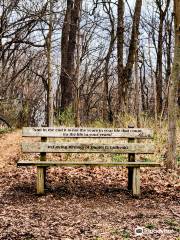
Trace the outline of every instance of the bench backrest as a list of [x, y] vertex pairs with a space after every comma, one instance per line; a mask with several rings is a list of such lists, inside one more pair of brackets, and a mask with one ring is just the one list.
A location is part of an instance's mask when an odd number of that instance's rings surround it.
[[25, 137], [40, 137], [61, 138], [132, 138], [147, 139], [151, 139], [153, 136], [153, 132], [151, 129], [139, 128], [91, 128], [61, 127], [24, 127], [23, 130], [22, 135]]
[[47, 138], [127, 138], [132, 140], [137, 138], [138, 139], [151, 139], [153, 136], [153, 131], [150, 129], [126, 128], [89, 128], [55, 127], [51, 128], [47, 127], [28, 127], [23, 128], [22, 137], [41, 137], [41, 142], [22, 142], [22, 152], [27, 153], [118, 153], [123, 154], [132, 153], [141, 154], [146, 153], [150, 154], [154, 153], [154, 145], [145, 143], [134, 143], [108, 144], [100, 144], [69, 142], [57, 142], [59, 141], [51, 142], [53, 141], [47, 142]]

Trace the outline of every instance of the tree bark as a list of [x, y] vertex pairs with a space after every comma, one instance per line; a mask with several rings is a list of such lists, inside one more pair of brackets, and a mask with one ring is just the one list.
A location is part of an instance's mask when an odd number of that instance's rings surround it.
[[157, 113], [160, 114], [162, 110], [162, 83], [163, 85], [162, 78], [162, 56], [163, 38], [163, 26], [164, 18], [161, 12], [160, 14], [160, 22], [159, 27], [158, 46], [157, 59], [156, 76], [156, 89], [157, 109]]
[[112, 123], [113, 119], [111, 108], [111, 98], [109, 92], [109, 67], [110, 63], [111, 55], [113, 51], [115, 40], [116, 39], [115, 32], [113, 17], [112, 18], [111, 11], [113, 9], [107, 8], [106, 3], [104, 3], [104, 7], [106, 10], [106, 12], [108, 15], [111, 26], [110, 35], [110, 41], [109, 45], [105, 59], [105, 65], [103, 81], [103, 121]]
[[[72, 82], [69, 76], [68, 75], [67, 69], [68, 59], [68, 49], [69, 37], [71, 18], [71, 14], [73, 6], [73, 1], [71, 0], [67, 0], [67, 7], [65, 16], [62, 30], [61, 45], [61, 71], [60, 80], [61, 94], [61, 99], [59, 99], [59, 114], [60, 112], [60, 107], [62, 112], [63, 111], [64, 111], [66, 107], [67, 107], [71, 104], [72, 98]], [[60, 89], [57, 90], [60, 92]]]
[[138, 49], [137, 47], [135, 58], [134, 74], [135, 78], [135, 102], [136, 118], [136, 123], [138, 124], [136, 124], [139, 129], [140, 127], [140, 102], [139, 81], [138, 66]]
[[175, 39], [174, 56], [174, 60], [173, 64], [171, 80], [170, 84], [169, 95], [168, 116], [168, 151], [166, 165], [167, 168], [174, 169], [177, 167], [176, 154], [176, 130], [177, 110], [177, 97], [178, 85], [180, 81], [180, 0], [174, 0], [174, 11], [175, 17], [174, 21], [175, 27]]
[[61, 101], [61, 111], [65, 111], [66, 109], [72, 105], [73, 99], [73, 84], [75, 73], [74, 61], [75, 57], [76, 43], [76, 39], [78, 27], [78, 22], [80, 11], [81, 0], [67, 0], [67, 6], [66, 15], [64, 21], [62, 33], [61, 46], [62, 51], [61, 58], [61, 64], [62, 62], [61, 71], [61, 92], [62, 96]]
[[47, 38], [47, 60], [48, 78], [48, 86], [47, 99], [48, 117], [47, 122], [47, 126], [53, 126], [54, 113], [53, 100], [53, 86], [52, 77], [52, 73], [51, 64], [52, 66], [51, 58], [52, 40], [52, 0], [49, 0], [49, 30]]
[[124, 80], [123, 75], [123, 67], [124, 69], [123, 61], [124, 53], [123, 55], [124, 47], [124, 10], [125, 12], [124, 5], [124, 0], [118, 0], [118, 17], [117, 34], [117, 49], [118, 67], [118, 106], [117, 111], [119, 111], [119, 109], [122, 109], [122, 105], [123, 101], [122, 97], [123, 95], [123, 87], [125, 84], [123, 80]]
[[161, 114], [162, 110], [163, 100], [162, 92], [163, 80], [163, 63], [162, 59], [163, 55], [163, 26], [166, 15], [169, 7], [170, 1], [171, 0], [167, 0], [166, 5], [164, 11], [163, 8], [162, 1], [160, 0], [156, 0], [156, 3], [159, 10], [159, 17], [160, 19], [158, 35], [158, 42], [157, 55], [156, 74], [156, 90], [157, 108], [157, 114]]
[[[77, 33], [77, 42], [76, 46], [77, 54], [76, 59], [77, 57], [76, 63], [75, 78], [74, 76], [75, 82], [75, 100], [74, 104], [75, 108], [75, 127], [80, 127], [81, 122], [80, 113], [80, 66], [81, 62], [80, 60], [81, 44], [81, 40], [80, 23], [80, 17], [78, 18]], [[79, 14], [81, 17], [82, 3], [82, 2], [81, 2]]]
[[[128, 89], [129, 86], [131, 81], [133, 69], [133, 66], [135, 62], [135, 57], [139, 32], [140, 17], [141, 15], [142, 0], [136, 0], [135, 9], [133, 17], [133, 21], [132, 28], [130, 43], [128, 56], [126, 65], [123, 69], [123, 73], [122, 70], [123, 62], [122, 50], [123, 52], [122, 46], [122, 37], [123, 37], [119, 32], [120, 36], [117, 40], [118, 48], [119, 48], [118, 53], [118, 80], [119, 84], [118, 89], [119, 107], [123, 113], [125, 111], [126, 101]], [[120, 14], [119, 18], [118, 25], [121, 26], [120, 24], [122, 19], [122, 17]], [[117, 13], [122, 14], [121, 6], [118, 6], [120, 9]], [[121, 4], [121, 1], [119, 1], [119, 4]]]

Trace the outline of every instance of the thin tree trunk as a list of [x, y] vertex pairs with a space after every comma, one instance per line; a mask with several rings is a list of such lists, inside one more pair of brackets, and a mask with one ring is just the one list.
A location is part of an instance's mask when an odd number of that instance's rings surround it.
[[124, 10], [125, 12], [124, 5], [124, 0], [118, 0], [118, 17], [117, 34], [117, 49], [118, 67], [118, 102], [117, 113], [120, 109], [123, 110], [123, 105], [122, 107], [123, 99], [122, 100], [123, 92], [123, 87], [125, 83], [122, 81], [124, 80], [123, 75], [123, 67], [124, 69], [123, 61], [124, 53], [123, 55], [124, 45]]
[[150, 49], [150, 36], [149, 34], [148, 41], [148, 55], [150, 64], [151, 74], [151, 78], [153, 89], [154, 105], [154, 110], [155, 126], [157, 130], [157, 123], [158, 119], [157, 114], [157, 101], [156, 86], [156, 80], [154, 75], [153, 68], [152, 59]]
[[103, 81], [103, 89], [102, 87], [103, 93], [103, 110], [102, 108], [103, 114], [103, 121], [106, 122], [108, 121], [108, 99], [109, 89], [108, 74], [109, 63], [109, 59], [106, 59], [105, 62], [105, 69]]
[[156, 0], [156, 3], [159, 10], [159, 17], [160, 19], [158, 35], [158, 42], [157, 55], [156, 74], [156, 89], [157, 109], [157, 113], [160, 115], [162, 111], [162, 107], [163, 101], [162, 95], [163, 77], [162, 75], [163, 71], [163, 64], [162, 60], [163, 54], [163, 26], [166, 15], [170, 4], [170, 0], [167, 0], [166, 3], [165, 8], [163, 11], [164, 6], [161, 0]]
[[160, 20], [159, 29], [158, 34], [159, 32], [158, 41], [158, 49], [157, 58], [156, 81], [156, 93], [157, 109], [157, 113], [160, 114], [162, 110], [162, 78], [162, 60], [163, 36], [163, 26], [164, 18], [161, 12], [160, 15]]
[[53, 86], [52, 77], [52, 73], [51, 64], [52, 66], [51, 58], [52, 40], [52, 0], [49, 0], [49, 30], [47, 40], [47, 59], [48, 77], [48, 98], [47, 96], [48, 102], [47, 101], [48, 109], [48, 121], [47, 125], [49, 126], [53, 126], [54, 113], [53, 104]]
[[135, 103], [136, 115], [137, 127], [140, 128], [140, 101], [139, 86], [139, 81], [138, 66], [138, 49], [136, 50], [135, 63], [134, 69], [135, 73]]
[[80, 41], [81, 37], [80, 32], [80, 19], [82, 6], [82, 2], [81, 2], [79, 14], [80, 16], [78, 18], [78, 22], [77, 39], [77, 59], [76, 63], [75, 80], [75, 112], [75, 125], [76, 127], [80, 127], [80, 121], [81, 123], [80, 114], [80, 78], [80, 57], [81, 45]]
[[114, 45], [115, 39], [115, 34], [113, 22], [111, 22], [111, 28], [112, 26], [111, 33], [111, 37], [109, 46], [107, 54], [105, 58], [105, 66], [103, 86], [103, 119], [105, 122], [111, 120], [112, 122], [112, 115], [110, 118], [111, 113], [111, 109], [109, 95], [109, 66], [110, 60]]

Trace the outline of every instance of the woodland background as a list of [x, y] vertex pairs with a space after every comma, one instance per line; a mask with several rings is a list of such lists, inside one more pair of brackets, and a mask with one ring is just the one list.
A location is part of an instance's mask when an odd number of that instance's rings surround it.
[[[157, 119], [158, 115], [167, 119], [168, 91], [172, 65], [174, 37], [172, 2], [159, 0], [149, 1], [90, 1], [83, 1], [79, 0], [73, 1], [52, 1], [50, 7], [47, 1], [40, 1], [36, 0], [30, 1], [22, 0], [9, 1], [1, 1], [0, 42], [0, 72], [1, 76], [0, 85], [0, 109], [2, 113], [14, 120], [18, 126], [45, 124], [49, 91], [54, 91], [49, 95], [53, 97], [53, 103], [57, 122], [62, 122], [67, 119], [74, 121], [74, 115], [84, 123], [99, 119], [111, 122], [116, 121], [119, 116], [126, 112], [136, 115], [145, 115]], [[177, 102], [180, 106], [180, 95]], [[52, 86], [48, 86], [51, 78]]]
[[[143, 0], [130, 1], [126, 0], [110, 1], [90, 0], [86, 1], [80, 0], [55, 1], [25, 0], [6, 1], [1, 0], [0, 5], [1, 16], [0, 27], [0, 113], [8, 119], [14, 127], [43, 125], [43, 126], [66, 125], [85, 126], [93, 123], [106, 126], [111, 125], [118, 127], [126, 127], [130, 119], [134, 120], [134, 125], [138, 127], [155, 127], [155, 130], [162, 127], [162, 122], [168, 123], [168, 156], [169, 162], [168, 167], [174, 168], [176, 163], [176, 120], [179, 115], [180, 97], [180, 75], [179, 30], [180, 19], [179, 15], [180, 5], [178, 1], [163, 0], [155, 0], [149, 1]], [[143, 125], [149, 119], [154, 126]]]

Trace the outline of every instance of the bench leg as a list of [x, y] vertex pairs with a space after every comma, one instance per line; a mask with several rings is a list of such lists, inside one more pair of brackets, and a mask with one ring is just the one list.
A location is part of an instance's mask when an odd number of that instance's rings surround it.
[[128, 190], [132, 190], [133, 174], [133, 168], [132, 167], [128, 167]]
[[37, 194], [44, 194], [45, 181], [44, 168], [42, 167], [37, 167]]
[[133, 184], [132, 188], [133, 192], [133, 196], [140, 196], [140, 167], [134, 167], [133, 170]]
[[43, 167], [44, 171], [43, 169], [44, 173], [44, 187], [46, 190], [47, 184], [47, 180], [46, 182], [47, 174], [47, 167]]

